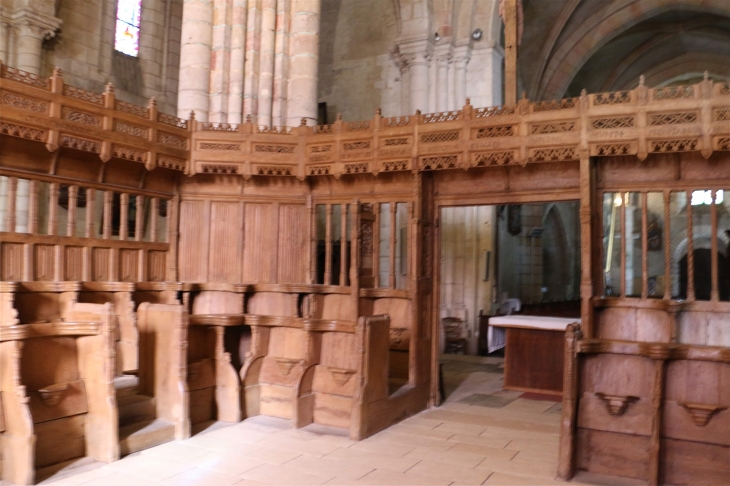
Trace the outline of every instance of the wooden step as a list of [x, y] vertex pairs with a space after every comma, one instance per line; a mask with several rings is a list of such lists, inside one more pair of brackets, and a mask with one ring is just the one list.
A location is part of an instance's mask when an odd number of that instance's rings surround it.
[[122, 375], [114, 378], [114, 386], [116, 391], [116, 395], [117, 399], [127, 396], [134, 395], [138, 395], [138, 389], [139, 379], [137, 376], [129, 375]]
[[123, 456], [146, 449], [174, 440], [175, 431], [174, 424], [169, 421], [161, 419], [134, 423], [120, 428], [119, 432], [120, 444], [120, 451]]
[[155, 420], [156, 415], [156, 400], [152, 397], [141, 395], [129, 395], [117, 399], [119, 422], [120, 427], [135, 423]]

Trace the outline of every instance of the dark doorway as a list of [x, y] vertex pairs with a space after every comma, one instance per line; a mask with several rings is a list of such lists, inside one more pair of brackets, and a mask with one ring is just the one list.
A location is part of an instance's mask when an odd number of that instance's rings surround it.
[[[712, 283], [711, 272], [711, 249], [696, 249], [693, 251], [694, 261], [694, 278], [695, 300], [710, 300]], [[684, 300], [687, 296], [688, 274], [687, 254], [680, 259], [679, 277], [680, 291], [679, 298]], [[730, 284], [727, 279], [720, 275], [718, 279], [719, 293], [720, 300], [726, 300], [730, 299]], [[726, 257], [718, 252], [718, 269], [728, 268]]]

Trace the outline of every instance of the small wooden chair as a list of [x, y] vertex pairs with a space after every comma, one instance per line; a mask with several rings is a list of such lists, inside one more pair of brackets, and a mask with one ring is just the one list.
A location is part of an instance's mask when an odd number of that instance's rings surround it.
[[463, 330], [463, 319], [456, 317], [444, 317], [442, 320], [442, 325], [444, 330], [445, 340], [445, 346], [444, 353], [459, 354], [466, 354], [466, 341]]

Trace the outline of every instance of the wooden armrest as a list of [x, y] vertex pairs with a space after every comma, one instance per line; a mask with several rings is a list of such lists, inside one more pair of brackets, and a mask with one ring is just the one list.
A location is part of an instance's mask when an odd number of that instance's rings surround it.
[[247, 316], [243, 314], [195, 314], [189, 316], [189, 325], [203, 325], [229, 327], [238, 326], [247, 324], [246, 319]]

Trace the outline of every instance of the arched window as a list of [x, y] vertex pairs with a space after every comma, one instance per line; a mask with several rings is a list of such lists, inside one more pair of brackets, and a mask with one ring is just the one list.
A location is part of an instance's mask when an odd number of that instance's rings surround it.
[[130, 56], [137, 57], [139, 46], [139, 34], [141, 7], [141, 0], [118, 0], [117, 8], [115, 38], [115, 50]]

